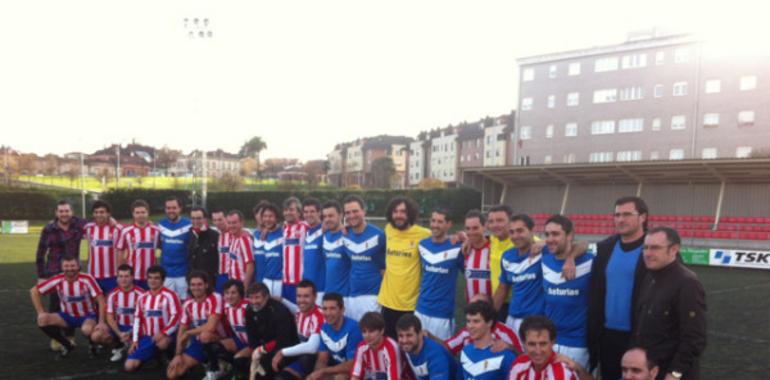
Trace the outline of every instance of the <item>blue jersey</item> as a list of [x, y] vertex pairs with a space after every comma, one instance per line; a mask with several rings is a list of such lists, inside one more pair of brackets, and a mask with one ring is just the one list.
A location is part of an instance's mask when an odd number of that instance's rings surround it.
[[158, 224], [160, 232], [161, 264], [166, 271], [166, 277], [182, 277], [186, 276], [188, 269], [188, 247], [190, 240], [190, 232], [192, 225], [190, 220], [186, 218], [180, 218], [176, 223], [172, 223], [169, 219], [162, 219]]
[[282, 280], [283, 276], [283, 232], [281, 228], [277, 228], [276, 230], [268, 233], [262, 244], [262, 249], [264, 252], [264, 278], [272, 280]]
[[557, 344], [573, 347], [587, 347], [587, 323], [588, 293], [591, 274], [591, 268], [594, 256], [590, 253], [585, 253], [575, 259], [576, 271], [576, 279], [567, 281], [562, 278], [562, 271], [564, 260], [560, 260], [545, 248], [542, 255], [543, 286], [545, 293], [545, 315], [555, 323], [557, 330]]
[[349, 256], [345, 252], [343, 233], [327, 231], [324, 235], [323, 240], [323, 252], [326, 259], [325, 266], [325, 277], [331, 280], [326, 282], [324, 290], [327, 294], [333, 292], [337, 293], [344, 297], [349, 296], [350, 290], [349, 286], [350, 282], [350, 269], [351, 265]]
[[517, 356], [511, 350], [505, 350], [495, 353], [491, 352], [491, 346], [482, 349], [476, 348], [474, 344], [470, 343], [465, 345], [461, 353], [461, 362], [463, 373], [465, 379], [486, 380], [504, 380], [508, 378], [509, 371]]
[[518, 248], [512, 248], [504, 251], [501, 261], [501, 268], [500, 283], [509, 285], [512, 289], [512, 297], [509, 306], [508, 314], [515, 318], [524, 318], [531, 315], [543, 315], [545, 304], [542, 280], [543, 276], [541, 267], [542, 255], [538, 255], [530, 260], [530, 255], [526, 254], [520, 255]]
[[255, 282], [262, 282], [265, 277], [266, 266], [264, 246], [264, 241], [260, 240], [261, 235], [261, 231], [259, 229], [255, 229], [253, 235], [253, 249], [255, 268]]
[[461, 244], [452, 244], [448, 238], [441, 243], [435, 243], [432, 238], [426, 238], [419, 242], [419, 251], [422, 268], [422, 274], [416, 308], [419, 313], [436, 318], [454, 318], [455, 297], [457, 277], [464, 264], [464, 257], [461, 252]]
[[422, 349], [419, 353], [415, 354], [407, 352], [407, 359], [414, 373], [418, 380], [442, 379], [451, 380], [462, 379], [463, 377], [461, 368], [450, 352], [443, 346], [429, 338], [425, 337], [420, 337], [424, 340]]
[[350, 281], [350, 296], [373, 295], [378, 295], [380, 287], [383, 277], [382, 272], [385, 268], [385, 252], [386, 242], [384, 232], [379, 228], [371, 224], [367, 224], [363, 232], [359, 234], [355, 233], [352, 229], [349, 229], [347, 236], [343, 238], [346, 252], [350, 258], [351, 262]]
[[324, 281], [325, 275], [325, 260], [322, 249], [323, 233], [320, 223], [318, 226], [309, 228], [306, 235], [303, 253], [303, 279], [309, 280], [313, 282], [318, 290], [322, 292], [325, 287]]
[[334, 365], [355, 359], [356, 351], [359, 344], [362, 340], [362, 334], [357, 323], [352, 318], [344, 317], [344, 321], [339, 331], [335, 331], [331, 324], [325, 323], [322, 325], [320, 334], [321, 340], [319, 348], [319, 352], [328, 352], [334, 362]]

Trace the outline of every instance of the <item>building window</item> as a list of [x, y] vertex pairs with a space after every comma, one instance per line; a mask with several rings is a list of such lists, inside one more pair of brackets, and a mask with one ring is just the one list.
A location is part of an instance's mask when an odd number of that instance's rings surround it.
[[643, 99], [644, 95], [643, 87], [639, 86], [635, 86], [633, 87], [629, 87], [621, 89], [620, 94], [620, 100], [623, 101], [634, 100], [638, 100]]
[[663, 65], [665, 60], [665, 52], [663, 51], [658, 51], [657, 53], [656, 51], [655, 61], [656, 65]]
[[658, 84], [654, 86], [654, 96], [655, 98], [659, 98], [663, 96], [663, 85], [659, 84]]
[[532, 127], [530, 126], [522, 126], [520, 132], [520, 139], [523, 140], [528, 140], [532, 138]]
[[533, 68], [527, 68], [522, 71], [522, 79], [524, 82], [533, 81], [535, 78], [535, 73]]
[[661, 119], [659, 118], [654, 118], [652, 121], [651, 126], [651, 130], [654, 131], [660, 131], [661, 129]]
[[523, 98], [522, 101], [521, 107], [522, 111], [531, 110], [533, 106], [533, 99], [531, 98]]
[[680, 160], [684, 159], [684, 150], [682, 149], [672, 149], [670, 150], [669, 159], [672, 160]]
[[604, 121], [594, 121], [591, 126], [591, 131], [592, 135], [611, 134], [615, 132], [615, 120], [606, 120]]
[[647, 59], [647, 55], [642, 53], [643, 54], [632, 54], [626, 55], [622, 57], [622, 68], [625, 69], [639, 68], [646, 67]]
[[704, 114], [703, 122], [703, 126], [706, 127], [718, 127], [719, 125], [719, 113], [708, 113]]
[[569, 64], [568, 71], [568, 75], [572, 76], [576, 76], [580, 74], [581, 72], [581, 66], [580, 62], [574, 62]]
[[687, 82], [675, 82], [673, 85], [673, 96], [682, 96], [687, 95]]
[[619, 62], [618, 57], [606, 57], [600, 58], [595, 60], [595, 72], [601, 72], [614, 71], [618, 69], [618, 64]]
[[635, 161], [640, 161], [642, 158], [642, 151], [640, 150], [635, 150], [633, 151], [621, 151], [617, 152], [617, 155], [616, 160], [620, 162]]
[[690, 53], [688, 48], [676, 48], [674, 54], [674, 62], [677, 63], [685, 63], [689, 62], [689, 53]]
[[555, 96], [553, 95], [549, 95], [547, 99], [547, 107], [550, 108], [554, 108], [555, 106]]
[[701, 158], [704, 159], [716, 159], [718, 155], [718, 153], [717, 148], [703, 148], [702, 151]]
[[603, 89], [594, 91], [593, 100], [594, 103], [606, 103], [615, 102], [617, 99], [617, 89]]
[[613, 160], [613, 152], [591, 152], [589, 158], [589, 162], [593, 163], [604, 162], [612, 162]]
[[577, 136], [578, 130], [578, 128], [577, 123], [567, 123], [565, 126], [565, 136], [568, 137], [573, 137]]
[[740, 78], [740, 90], [744, 91], [748, 90], [752, 90], [756, 88], [757, 84], [757, 77], [755, 76], [744, 76]]
[[678, 116], [673, 116], [671, 119], [671, 129], [674, 130], [681, 130], [686, 128], [686, 116], [682, 115], [676, 115]]
[[557, 74], [557, 65], [554, 64], [549, 66], [549, 78], [556, 78]]
[[635, 118], [633, 119], [622, 119], [618, 121], [618, 132], [621, 133], [639, 132], [643, 131], [644, 119], [640, 118]]
[[566, 163], [574, 163], [575, 161], [575, 154], [573, 153], [568, 153], [570, 154], [565, 154], [563, 157], [563, 162]]
[[736, 148], [736, 158], [747, 158], [751, 155], [752, 151], [752, 147], [743, 146]]
[[546, 133], [545, 131], [546, 138], [552, 138], [554, 133], [554, 126], [552, 125], [548, 125], [546, 128]]
[[755, 114], [753, 110], [747, 110], [743, 111], [738, 112], [738, 125], [741, 126], [753, 126], [754, 124], [755, 118]]
[[707, 80], [705, 84], [705, 93], [709, 94], [718, 93], [721, 91], [721, 81], [718, 79], [713, 79], [711, 80]]
[[547, 164], [551, 164], [552, 162], [552, 156], [550, 155], [546, 155], [544, 158], [544, 163]]
[[651, 151], [650, 156], [650, 160], [659, 160], [659, 152], [657, 151]]
[[578, 106], [579, 104], [579, 95], [581, 95], [577, 92], [567, 93], [567, 98], [566, 102], [567, 106]]

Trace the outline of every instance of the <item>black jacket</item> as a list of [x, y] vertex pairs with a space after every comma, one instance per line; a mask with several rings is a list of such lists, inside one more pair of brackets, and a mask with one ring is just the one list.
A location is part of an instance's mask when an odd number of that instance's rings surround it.
[[253, 349], [264, 344], [271, 353], [283, 348], [295, 345], [299, 343], [299, 338], [295, 320], [295, 317], [288, 308], [279, 301], [270, 298], [265, 306], [257, 312], [251, 307], [248, 308], [246, 314], [246, 322], [249, 344]]
[[642, 287], [635, 312], [637, 322], [632, 334], [632, 343], [646, 348], [649, 355], [657, 360], [661, 369], [659, 378], [663, 378], [668, 372], [677, 371], [684, 374], [683, 379], [699, 379], [699, 358], [706, 346], [706, 304], [704, 288], [694, 273], [678, 260], [671, 264], [658, 271], [649, 271], [642, 283]]
[[[588, 345], [590, 357], [590, 370], [596, 368], [600, 357], [599, 352], [601, 333], [604, 328], [605, 318], [605, 313], [606, 279], [605, 272], [616, 243], [620, 239], [620, 235], [615, 234], [602, 241], [597, 243], [597, 254], [593, 262], [591, 271], [592, 275], [590, 279], [588, 308], [587, 331]], [[631, 331], [633, 331], [636, 323], [633, 310], [637, 302], [642, 281], [647, 273], [641, 254], [636, 266], [630, 314], [631, 316]], [[638, 241], [643, 242], [644, 236]]]
[[218, 243], [219, 233], [215, 230], [208, 228], [199, 232], [192, 231], [192, 235], [189, 243], [188, 256], [188, 262], [191, 270], [199, 270], [207, 273], [213, 285], [215, 283], [219, 268], [219, 262]]

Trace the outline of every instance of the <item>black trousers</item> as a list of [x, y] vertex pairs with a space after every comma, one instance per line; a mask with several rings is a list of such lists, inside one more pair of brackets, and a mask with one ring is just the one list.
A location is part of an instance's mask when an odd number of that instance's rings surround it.
[[498, 314], [497, 318], [499, 322], [505, 323], [509, 314], [508, 315], [509, 308], [509, 304], [510, 303], [507, 302], [503, 303], [499, 311], [498, 310]]
[[396, 326], [398, 319], [402, 316], [406, 314], [413, 314], [415, 311], [401, 311], [388, 308], [384, 306], [382, 308], [382, 314], [384, 318], [385, 322], [385, 335], [397, 340], [398, 339], [397, 335]]
[[616, 330], [604, 328], [601, 335], [600, 342], [600, 359], [599, 357], [601, 376], [602, 379], [619, 379], [622, 377], [621, 362], [622, 356], [628, 348], [631, 336], [630, 332]]

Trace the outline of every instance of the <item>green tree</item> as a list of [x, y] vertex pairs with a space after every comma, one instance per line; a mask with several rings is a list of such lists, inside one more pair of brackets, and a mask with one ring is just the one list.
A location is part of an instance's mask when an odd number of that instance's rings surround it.
[[265, 141], [259, 136], [255, 136], [249, 140], [244, 143], [239, 152], [240, 157], [248, 157], [253, 155], [256, 161], [257, 178], [261, 177], [260, 176], [260, 152], [267, 149], [267, 145]]
[[373, 187], [377, 188], [390, 189], [393, 178], [396, 173], [395, 165], [391, 157], [387, 156], [375, 159], [372, 163], [371, 167], [372, 181]]

